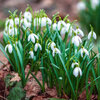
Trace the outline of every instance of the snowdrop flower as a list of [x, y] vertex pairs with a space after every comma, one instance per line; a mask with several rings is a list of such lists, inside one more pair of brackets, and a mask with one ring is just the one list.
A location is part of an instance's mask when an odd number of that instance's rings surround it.
[[46, 25], [46, 19], [47, 21], [46, 17], [43, 17], [41, 20], [41, 27], [47, 26]]
[[38, 49], [38, 47], [41, 51], [42, 49], [42, 48], [40, 44], [38, 43], [36, 43], [35, 46], [34, 51], [35, 49], [35, 53]]
[[91, 0], [91, 7], [95, 10], [98, 5], [99, 5], [99, 0]]
[[27, 10], [24, 14], [24, 18], [28, 20], [30, 23], [32, 20], [32, 14], [28, 11]]
[[7, 49], [10, 54], [11, 54], [13, 49], [11, 44], [7, 44], [5, 47], [5, 51], [7, 51]]
[[55, 22], [53, 25], [53, 30], [56, 30], [57, 28], [57, 24]]
[[52, 23], [51, 19], [47, 17], [46, 22], [47, 20], [48, 25], [51, 25]]
[[10, 31], [8, 30], [14, 27], [14, 24], [13, 19], [7, 19], [5, 25], [5, 32], [6, 32]]
[[73, 71], [73, 74], [75, 77], [82, 76], [82, 69], [81, 71], [80, 67], [76, 67]]
[[89, 56], [89, 52], [83, 47], [82, 49], [81, 47], [81, 57], [85, 56], [84, 55], [84, 54]]
[[75, 31], [76, 34], [82, 36], [83, 38], [84, 34], [83, 31], [81, 29], [77, 28]]
[[96, 38], [96, 33], [92, 31], [88, 34], [88, 39], [91, 39], [92, 36], [95, 40], [97, 37]]
[[55, 54], [60, 54], [61, 53], [59, 49], [58, 48], [54, 48], [52, 54], [54, 58]]
[[33, 41], [31, 42], [35, 43], [35, 37], [38, 41], [38, 36], [32, 33], [28, 36], [28, 41]]
[[65, 26], [68, 33], [69, 33], [68, 36], [72, 36], [72, 31], [73, 29], [70, 23], [67, 23]]
[[28, 26], [29, 29], [31, 26], [31, 22], [30, 22], [26, 19], [24, 17], [23, 22], [25, 26], [25, 30]]
[[76, 62], [74, 63], [72, 63], [71, 67], [74, 68], [75, 66], [79, 66], [80, 65]]
[[15, 19], [15, 24], [18, 25], [19, 25], [19, 18], [17, 16]]
[[63, 35], [65, 35], [66, 32], [68, 32], [66, 28], [67, 27], [63, 27], [61, 30], [60, 34]]
[[56, 46], [57, 45], [53, 42], [49, 43], [48, 46], [50, 46], [53, 51], [54, 49]]
[[14, 25], [13, 19], [7, 19], [5, 24], [7, 28], [9, 25], [13, 27]]
[[72, 43], [76, 46], [78, 47], [81, 42], [82, 44], [82, 41], [80, 37], [78, 36], [74, 36], [72, 39]]
[[9, 29], [9, 35], [13, 36], [16, 35], [17, 35], [17, 28], [16, 28], [12, 27], [14, 28]]
[[65, 22], [61, 20], [62, 21], [59, 21], [57, 26], [58, 28], [58, 30], [60, 30], [62, 26], [66, 26], [66, 23]]
[[42, 18], [34, 18], [34, 26], [39, 26], [41, 24]]
[[34, 57], [34, 53], [35, 52], [31, 51], [28, 53], [30, 54], [29, 58], [33, 59]]
[[77, 10], [80, 11], [87, 9], [86, 8], [85, 2], [82, 1], [78, 3], [77, 6]]
[[59, 80], [62, 80], [64, 78], [60, 77], [59, 76]]

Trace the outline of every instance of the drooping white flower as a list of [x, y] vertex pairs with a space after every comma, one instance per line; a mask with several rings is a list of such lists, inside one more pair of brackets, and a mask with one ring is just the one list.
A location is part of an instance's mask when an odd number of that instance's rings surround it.
[[47, 19], [46, 20], [48, 25], [51, 25], [52, 23], [51, 19], [47, 17]]
[[39, 26], [42, 19], [40, 18], [34, 18], [34, 26]]
[[28, 28], [32, 27], [31, 26], [31, 22], [30, 22], [26, 19], [24, 17], [23, 22], [23, 23], [25, 27], [25, 29]]
[[77, 10], [80, 11], [87, 9], [86, 8], [85, 2], [81, 1], [77, 4]]
[[55, 54], [60, 54], [61, 53], [59, 49], [58, 48], [54, 48], [52, 54], [54, 58]]
[[17, 16], [15, 19], [15, 24], [18, 25], [19, 25], [19, 18]]
[[31, 42], [35, 43], [35, 37], [38, 41], [38, 36], [32, 33], [28, 36], [28, 41], [33, 41]]
[[57, 23], [54, 23], [53, 26], [53, 30], [56, 30], [57, 28]]
[[65, 22], [61, 20], [62, 21], [58, 21], [58, 25], [57, 26], [59, 31], [62, 27], [66, 26], [66, 23]]
[[65, 34], [67, 31], [66, 27], [63, 27], [61, 30], [60, 34], [62, 35], [66, 35]]
[[5, 32], [9, 33], [8, 32], [10, 28], [11, 30], [14, 26], [14, 24], [13, 19], [7, 19], [5, 23]]
[[82, 36], [83, 38], [84, 34], [82, 30], [78, 28], [78, 29], [75, 30], [75, 33], [78, 35]]
[[10, 54], [11, 54], [13, 49], [11, 44], [7, 44], [5, 47], [5, 51], [7, 51], [7, 49]]
[[28, 20], [30, 23], [32, 20], [32, 15], [29, 11], [25, 11], [24, 14], [24, 18]]
[[80, 37], [78, 36], [74, 36], [72, 39], [72, 43], [76, 46], [78, 47], [81, 42], [82, 44], [82, 41]]
[[82, 76], [82, 69], [81, 71], [80, 67], [75, 67], [74, 71], [73, 69], [73, 74], [75, 77]]
[[13, 28], [15, 27], [9, 29], [9, 35], [13, 36], [16, 35], [17, 35], [17, 28]]
[[83, 47], [82, 49], [81, 47], [81, 57], [85, 56], [84, 55], [84, 54], [89, 56], [89, 52]]
[[54, 49], [56, 46], [57, 45], [53, 42], [52, 42], [47, 45], [51, 47], [51, 50], [55, 50]]
[[95, 10], [98, 5], [99, 5], [100, 1], [98, 0], [90, 0], [91, 2], [91, 7]]
[[31, 51], [28, 53], [30, 54], [29, 58], [32, 59], [34, 58], [34, 53], [35, 52]]
[[74, 63], [72, 63], [71, 67], [74, 68], [75, 66], [79, 66], [80, 65], [76, 62]]
[[92, 36], [95, 40], [97, 38], [96, 33], [92, 31], [90, 33], [89, 31], [88, 38], [89, 40]]
[[36, 43], [34, 48], [35, 52], [38, 50], [38, 47], [41, 51], [42, 49], [42, 48], [40, 44], [38, 43]]
[[7, 28], [9, 25], [13, 27], [14, 25], [13, 19], [7, 19], [5, 24]]
[[68, 36], [72, 36], [72, 31], [73, 29], [71, 24], [69, 23], [68, 22], [65, 26], [68, 33]]
[[47, 26], [46, 25], [47, 18], [45, 17], [44, 16], [41, 20], [41, 27]]

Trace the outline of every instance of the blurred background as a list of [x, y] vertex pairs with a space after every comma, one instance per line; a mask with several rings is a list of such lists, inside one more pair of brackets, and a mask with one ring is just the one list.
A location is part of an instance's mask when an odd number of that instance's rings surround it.
[[27, 4], [31, 5], [31, 6], [34, 12], [35, 11], [40, 9], [44, 9], [49, 17], [53, 17], [51, 16], [57, 12], [59, 12], [61, 17], [62, 17], [62, 18], [68, 14], [70, 15], [69, 19], [72, 20], [76, 19], [77, 12], [76, 11], [76, 5], [78, 1], [79, 0], [0, 0], [0, 28], [1, 32], [4, 26], [4, 22], [5, 20], [9, 15], [9, 14], [8, 10], [13, 11], [17, 9], [18, 9], [19, 13], [20, 11], [24, 12], [26, 7], [27, 7]]
[[72, 22], [74, 20], [78, 20], [77, 22], [79, 26], [86, 34], [91, 30], [90, 26], [91, 24], [94, 28], [94, 30], [99, 37], [100, 35], [100, 24], [99, 26], [100, 20], [100, 0], [0, 0], [0, 31], [2, 32], [3, 28], [4, 30], [4, 25], [5, 19], [9, 16], [9, 12], [8, 12], [9, 10], [13, 12], [14, 10], [18, 9], [18, 12], [22, 11], [24, 13], [26, 6], [27, 8], [27, 4], [28, 4], [32, 7], [33, 11], [38, 11], [36, 10], [44, 9], [47, 14], [51, 19], [53, 17], [51, 16], [57, 12], [59, 12], [60, 16], [63, 18], [68, 14], [69, 14], [69, 18]]

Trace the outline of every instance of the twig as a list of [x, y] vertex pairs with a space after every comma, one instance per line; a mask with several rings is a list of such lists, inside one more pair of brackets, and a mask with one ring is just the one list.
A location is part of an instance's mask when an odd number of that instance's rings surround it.
[[0, 99], [1, 98], [5, 100], [8, 100], [6, 98], [0, 95]]

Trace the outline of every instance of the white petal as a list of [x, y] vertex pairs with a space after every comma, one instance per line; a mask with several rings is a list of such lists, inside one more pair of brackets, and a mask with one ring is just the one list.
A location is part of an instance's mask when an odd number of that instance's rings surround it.
[[55, 22], [53, 25], [53, 30], [56, 30], [57, 28], [57, 24]]
[[77, 5], [78, 12], [79, 11], [87, 9], [86, 8], [86, 6], [84, 2], [82, 1], [80, 1]]
[[5, 51], [7, 51], [8, 45], [5, 46]]
[[30, 41], [31, 37], [31, 35], [28, 36], [28, 41]]
[[12, 53], [12, 45], [10, 44], [9, 43], [8, 48], [9, 53]]
[[35, 43], [35, 39], [33, 35], [31, 35], [31, 40], [34, 44]]
[[77, 67], [73, 70], [73, 74], [76, 78], [78, 75], [82, 76], [82, 72], [80, 68], [78, 67]]

